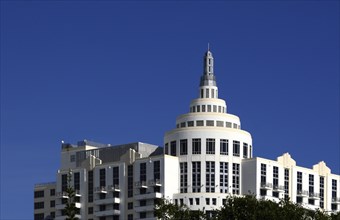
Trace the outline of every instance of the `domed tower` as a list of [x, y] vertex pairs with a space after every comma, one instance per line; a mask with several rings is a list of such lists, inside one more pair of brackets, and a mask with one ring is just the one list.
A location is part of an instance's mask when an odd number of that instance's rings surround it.
[[218, 98], [218, 89], [214, 72], [214, 58], [209, 48], [204, 57], [204, 65], [203, 74], [200, 79], [199, 94], [198, 98], [191, 101], [190, 108], [190, 112], [179, 116], [176, 121], [176, 128], [170, 131], [166, 132], [164, 139], [164, 153], [170, 155], [178, 157], [180, 165], [179, 176], [178, 193], [173, 196], [174, 201], [180, 204], [184, 203], [194, 210], [205, 208], [207, 211], [216, 209], [222, 205], [225, 199], [228, 194], [241, 194], [241, 162], [243, 158], [252, 158], [252, 139], [250, 133], [241, 129], [240, 117], [227, 113], [227, 106], [224, 100]]

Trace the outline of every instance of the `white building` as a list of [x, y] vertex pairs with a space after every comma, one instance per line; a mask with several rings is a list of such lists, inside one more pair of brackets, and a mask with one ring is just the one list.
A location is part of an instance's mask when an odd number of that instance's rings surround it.
[[122, 220], [143, 219], [156, 219], [153, 214], [155, 199], [164, 197], [178, 204], [186, 204], [193, 210], [204, 209], [208, 213], [222, 206], [227, 195], [237, 195], [254, 194], [258, 197], [277, 201], [281, 198], [288, 197], [294, 202], [300, 203], [307, 208], [314, 209], [320, 208], [326, 211], [340, 211], [340, 175], [331, 174], [330, 170], [323, 161], [315, 165], [312, 169], [296, 166], [296, 162], [292, 159], [288, 153], [278, 157], [276, 161], [257, 157], [253, 158], [252, 139], [250, 133], [241, 129], [240, 117], [227, 113], [226, 101], [218, 98], [218, 89], [213, 69], [214, 63], [212, 53], [208, 50], [204, 57], [204, 70], [200, 82], [198, 98], [191, 101], [189, 113], [181, 115], [176, 119], [176, 128], [166, 133], [164, 139], [164, 148], [153, 145], [141, 143], [136, 143], [114, 146], [99, 144], [88, 141], [81, 141], [76, 146], [69, 144], [62, 143], [61, 160], [61, 167], [57, 174], [57, 181], [53, 184], [40, 184], [35, 187], [34, 211], [35, 219], [65, 219], [64, 207], [67, 199], [64, 192], [67, 186], [67, 176], [71, 169], [72, 175], [71, 183], [76, 192], [76, 206], [79, 210], [78, 215], [81, 219], [118, 219]]

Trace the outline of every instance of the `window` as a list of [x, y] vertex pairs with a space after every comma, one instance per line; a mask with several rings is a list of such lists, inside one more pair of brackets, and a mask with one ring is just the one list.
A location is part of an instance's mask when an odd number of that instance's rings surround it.
[[226, 127], [231, 128], [232, 127], [232, 123], [230, 122], [226, 122]]
[[232, 184], [233, 190], [233, 194], [239, 194], [240, 192], [240, 164], [234, 163], [233, 164], [233, 174], [232, 178], [233, 184], [232, 182], [233, 186]]
[[76, 190], [80, 190], [80, 173], [79, 172], [75, 172], [74, 175], [74, 189]]
[[201, 162], [192, 162], [192, 192], [200, 192], [201, 190]]
[[206, 106], [204, 105], [202, 105], [202, 112], [206, 112]]
[[44, 202], [35, 202], [34, 205], [34, 209], [44, 209]]
[[332, 179], [332, 199], [336, 199], [337, 197], [337, 180], [336, 179]]
[[146, 218], [146, 212], [141, 212], [140, 215], [141, 220], [142, 219]]
[[189, 201], [190, 205], [193, 205], [193, 198], [189, 198]]
[[168, 143], [165, 143], [165, 147], [164, 145], [165, 150], [165, 154], [169, 155], [167, 154], [169, 154], [168, 150], [169, 148], [168, 147]]
[[298, 194], [301, 193], [302, 193], [302, 172], [299, 172], [298, 170], [297, 175], [297, 188]]
[[141, 182], [145, 182], [146, 180], [146, 163], [140, 163], [140, 180]]
[[243, 158], [248, 158], [248, 144], [247, 143], [243, 143]]
[[146, 206], [146, 200], [140, 200], [140, 206]]
[[206, 192], [215, 192], [215, 162], [211, 161], [206, 161]]
[[324, 177], [322, 176], [320, 176], [320, 187], [319, 185], [320, 191], [320, 208], [324, 208]]
[[212, 120], [207, 120], [206, 123], [207, 126], [214, 126], [214, 121]]
[[93, 207], [89, 207], [88, 210], [88, 214], [93, 214]]
[[44, 220], [44, 213], [37, 213], [39, 214], [34, 214], [34, 220]]
[[[214, 89], [211, 89], [211, 97], [214, 98], [215, 96]], [[209, 61], [210, 61], [210, 60], [209, 59]]]
[[187, 162], [181, 162], [180, 165], [180, 192], [183, 193], [187, 193], [188, 178], [187, 175], [188, 172], [187, 167]]
[[55, 200], [51, 200], [50, 203], [50, 207], [55, 207]]
[[220, 193], [228, 193], [228, 163], [226, 162], [220, 162]]
[[187, 149], [188, 151], [187, 146], [187, 139], [184, 139], [180, 140], [180, 155], [187, 155]]
[[199, 198], [195, 198], [195, 201], [196, 205], [200, 205], [200, 199]]
[[224, 127], [224, 122], [222, 121], [216, 121], [216, 126], [219, 127]]
[[154, 161], [153, 165], [154, 167], [153, 166], [154, 170], [154, 180], [160, 180], [160, 161], [158, 160], [156, 161]]
[[41, 191], [35, 191], [34, 194], [34, 198], [39, 198], [44, 197], [44, 190], [39, 190]]
[[204, 94], [204, 90], [202, 88], [200, 91], [200, 97], [203, 98], [204, 97], [203, 92]]
[[266, 164], [261, 163], [261, 186], [266, 184], [267, 180], [266, 182]]
[[212, 111], [211, 106], [212, 105], [207, 105], [207, 112], [211, 112]]
[[206, 205], [210, 205], [210, 198], [206, 198], [205, 201], [206, 199]]
[[176, 141], [172, 141], [170, 145], [171, 147], [171, 154], [172, 156], [176, 156], [177, 155], [176, 150]]
[[197, 108], [197, 112], [200, 112], [200, 105], [198, 105]]
[[233, 123], [233, 128], [236, 129], [237, 129], [237, 124], [235, 123]]
[[314, 195], [314, 175], [310, 174], [309, 175], [309, 193], [310, 195]]
[[220, 142], [220, 154], [223, 155], [228, 155], [228, 140], [224, 139], [221, 139]]
[[104, 168], [102, 169], [100, 169], [100, 187], [105, 187], [106, 185], [106, 169]]
[[128, 168], [127, 172], [127, 176], [128, 176], [127, 180], [128, 188], [128, 196], [129, 198], [133, 197], [133, 165], [128, 165], [127, 170]]
[[113, 172], [112, 170], [113, 174], [113, 185], [115, 188], [119, 187], [119, 167], [117, 166], [112, 168]]
[[75, 162], [76, 158], [75, 155], [71, 155], [70, 158], [70, 162]]
[[215, 205], [217, 204], [217, 202], [216, 198], [212, 198], [212, 204]]
[[133, 214], [129, 214], [127, 219], [129, 220], [133, 220]]
[[194, 121], [188, 121], [187, 123], [188, 125], [186, 126], [190, 127], [193, 127], [194, 125]]
[[238, 141], [233, 141], [233, 156], [238, 156], [239, 158], [240, 154], [240, 142]]
[[209, 138], [207, 139], [206, 140], [206, 153], [209, 154], [215, 154], [215, 139]]
[[221, 106], [218, 106], [218, 112], [221, 113]]
[[196, 139], [192, 139], [192, 154], [201, 154], [201, 139], [197, 138]]
[[55, 196], [55, 189], [50, 189], [50, 196]]
[[209, 89], [206, 89], [206, 98], [209, 98]]
[[197, 120], [196, 122], [196, 126], [204, 126], [204, 121], [202, 120]]
[[67, 179], [67, 174], [62, 174], [61, 179], [62, 177], [62, 181], [61, 185], [62, 189], [61, 188], [62, 192], [65, 192], [66, 191], [68, 186]]
[[93, 171], [88, 171], [88, 201], [89, 203], [93, 202], [93, 185], [94, 187], [93, 183], [94, 185], [93, 179], [94, 181], [93, 176]]
[[278, 187], [278, 182], [279, 174], [279, 170], [277, 166], [273, 166], [273, 185], [274, 187]]
[[213, 105], [213, 112], [217, 112], [217, 106], [215, 105]]
[[55, 218], [55, 212], [50, 212], [50, 216], [53, 218]]
[[181, 122], [180, 126], [182, 127], [180, 128], [186, 127], [186, 123], [185, 122]]

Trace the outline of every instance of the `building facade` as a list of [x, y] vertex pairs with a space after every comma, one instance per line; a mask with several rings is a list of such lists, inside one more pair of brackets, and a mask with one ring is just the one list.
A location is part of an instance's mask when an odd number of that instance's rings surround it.
[[340, 210], [340, 176], [333, 174], [323, 161], [315, 165], [310, 169], [298, 166], [287, 152], [275, 160], [253, 157], [252, 138], [250, 133], [241, 129], [240, 117], [228, 113], [226, 102], [218, 97], [218, 89], [214, 72], [214, 61], [211, 51], [207, 50], [204, 57], [204, 68], [199, 87], [198, 98], [191, 101], [188, 113], [179, 116], [176, 120], [176, 128], [165, 133], [163, 147], [142, 143], [135, 143], [116, 146], [100, 144], [84, 140], [75, 145], [62, 143], [61, 150], [61, 166], [57, 173], [56, 182], [47, 184], [36, 184], [34, 192], [34, 219], [65, 219], [64, 209], [67, 198], [65, 191], [70, 177], [70, 183], [76, 192], [76, 198], [77, 216], [82, 219], [115, 220], [155, 219], [154, 214], [154, 207], [157, 199], [166, 198], [177, 204], [186, 204], [192, 210], [204, 209], [207, 213], [211, 213], [223, 205], [228, 195], [242, 196], [248, 194], [254, 194], [258, 198], [268, 199], [276, 201], [283, 198], [287, 198], [310, 209], [316, 209], [320, 208], [330, 212], [336, 212]]

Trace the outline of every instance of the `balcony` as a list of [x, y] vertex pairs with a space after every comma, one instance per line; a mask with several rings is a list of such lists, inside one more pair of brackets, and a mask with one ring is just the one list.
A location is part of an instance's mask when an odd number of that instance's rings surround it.
[[280, 192], [284, 192], [284, 186], [282, 186], [274, 185], [273, 187], [273, 191]]
[[67, 193], [65, 192], [56, 192], [56, 198], [69, 198]]
[[[55, 207], [56, 210], [61, 210], [65, 209], [66, 205], [67, 204], [57, 203]], [[81, 203], [77, 202], [75, 203], [75, 207], [80, 209], [81, 207]]]
[[262, 190], [263, 189], [269, 190], [273, 188], [272, 183], [263, 182], [262, 181], [260, 185]]
[[110, 209], [112, 210], [97, 211], [94, 212], [94, 215], [97, 217], [109, 216], [120, 215], [120, 210]]
[[302, 197], [308, 197], [309, 196], [309, 192], [305, 190], [298, 190], [297, 192], [297, 196]]
[[[57, 216], [53, 219], [58, 220], [64, 220], [68, 217], [66, 216]], [[79, 219], [81, 219], [81, 215], [77, 214], [74, 216]]]
[[107, 187], [107, 191], [112, 192], [113, 191], [120, 192], [120, 189], [118, 184], [114, 185], [110, 185]]
[[97, 193], [107, 193], [107, 190], [105, 186], [101, 186], [103, 187], [95, 187], [94, 192]]
[[150, 180], [149, 183], [150, 186], [162, 186], [160, 179], [153, 179], [155, 180]]
[[332, 200], [332, 204], [340, 204], [340, 198], [338, 197], [333, 197]]
[[150, 212], [152, 211], [153, 213], [155, 206], [153, 205], [148, 205], [146, 206], [135, 206], [134, 209], [135, 212]]
[[120, 203], [120, 198], [107, 198], [105, 199], [99, 199], [94, 201], [95, 206], [96, 205], [111, 204], [115, 203], [117, 203], [115, 204]]
[[135, 186], [138, 188], [148, 188], [147, 183], [146, 181], [137, 181], [139, 182], [135, 182]]
[[311, 192], [309, 192], [309, 198], [312, 199], [316, 199], [314, 200], [319, 199], [320, 199], [319, 196], [320, 198], [319, 193]]
[[154, 193], [139, 194], [134, 196], [134, 199], [137, 200], [153, 199], [158, 198], [162, 198], [162, 193], [156, 192], [152, 192]]
[[81, 197], [80, 190], [75, 190], [75, 196], [77, 197]]

